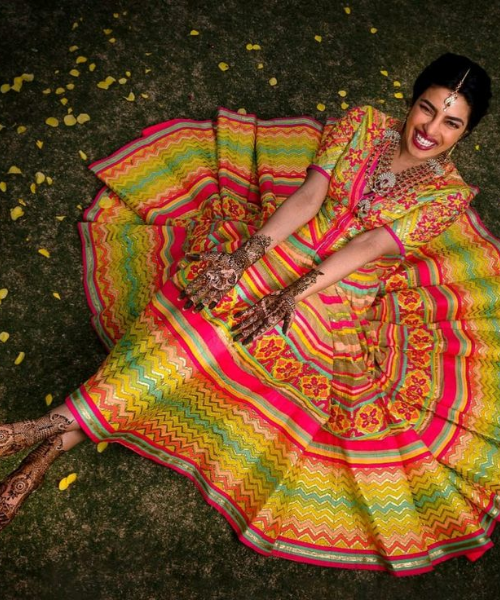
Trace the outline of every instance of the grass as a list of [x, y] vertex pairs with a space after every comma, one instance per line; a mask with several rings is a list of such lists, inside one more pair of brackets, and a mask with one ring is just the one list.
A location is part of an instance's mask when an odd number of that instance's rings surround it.
[[[405, 115], [406, 101], [394, 98], [393, 80], [400, 80], [405, 97], [410, 97], [412, 80], [427, 63], [445, 51], [467, 54], [490, 72], [498, 96], [500, 8], [487, 1], [350, 0], [351, 15], [344, 13], [344, 2], [249, 1], [54, 1], [16, 0], [0, 4], [0, 85], [23, 73], [34, 73], [34, 81], [24, 83], [20, 92], [0, 93], [0, 179], [9, 186], [0, 196], [0, 287], [10, 291], [0, 307], [0, 331], [10, 332], [9, 341], [0, 345], [0, 422], [39, 416], [45, 409], [45, 395], [51, 393], [57, 404], [94, 372], [106, 355], [90, 325], [81, 279], [82, 268], [76, 224], [101, 185], [85, 166], [139, 136], [143, 128], [174, 117], [211, 118], [219, 105], [234, 109], [242, 107], [263, 117], [310, 114], [321, 120], [342, 114], [340, 90], [346, 90], [350, 106], [372, 103], [397, 116]], [[223, 518], [206, 504], [189, 481], [116, 445], [99, 455], [93, 444], [85, 442], [53, 466], [42, 489], [32, 497], [14, 523], [0, 535], [0, 595], [4, 600], [105, 599], [300, 599], [417, 598], [494, 598], [500, 586], [500, 545], [489, 551], [477, 564], [458, 559], [440, 565], [435, 572], [402, 581], [380, 573], [326, 569], [260, 556], [239, 543]], [[482, 188], [475, 205], [488, 228], [500, 236], [499, 173], [497, 158], [500, 113], [496, 100], [484, 122], [454, 155], [466, 180]], [[49, 127], [44, 122], [50, 115], [61, 120], [69, 107], [92, 118], [84, 125]], [[128, 82], [103, 91], [95, 84], [107, 76], [123, 77], [130, 70]], [[57, 491], [58, 480], [74, 470], [79, 480], [65, 493]], [[54, 178], [52, 187], [42, 183], [33, 194], [29, 188], [38, 170]], [[9, 213], [21, 197], [26, 202], [25, 216], [13, 223]], [[2, 462], [0, 476], [7, 474], [20, 459], [13, 457]], [[76, 86], [59, 96], [53, 90], [71, 82]], [[7, 175], [12, 164], [22, 169], [22, 175]], [[13, 363], [20, 350], [27, 354], [20, 366]], [[248, 42], [261, 44], [261, 51], [245, 50]], [[43, 247], [51, 251], [49, 260], [36, 251]], [[87, 56], [89, 62], [75, 65], [77, 55]], [[222, 60], [230, 65], [225, 73], [217, 67]], [[327, 106], [324, 114], [315, 109], [319, 101]], [[132, 91], [136, 96], [134, 103], [123, 99]], [[279, 80], [275, 87], [268, 85], [271, 76]], [[81, 160], [78, 150], [85, 151], [88, 161]], [[191, 29], [199, 30], [200, 36], [189, 36]], [[80, 77], [68, 74], [76, 66]], [[69, 98], [65, 108], [59, 98]]]

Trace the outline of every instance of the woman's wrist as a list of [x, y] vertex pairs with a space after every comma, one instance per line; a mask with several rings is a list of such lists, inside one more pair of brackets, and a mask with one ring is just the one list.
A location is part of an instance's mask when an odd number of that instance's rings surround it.
[[313, 269], [302, 276], [288, 287], [287, 290], [294, 298], [296, 305], [310, 295], [311, 291], [310, 288], [315, 285], [319, 277], [324, 275], [324, 273], [317, 269]]

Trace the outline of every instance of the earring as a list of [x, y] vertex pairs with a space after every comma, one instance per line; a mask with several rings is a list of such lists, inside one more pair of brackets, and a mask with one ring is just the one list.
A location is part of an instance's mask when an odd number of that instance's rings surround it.
[[448, 151], [447, 154], [447, 158], [450, 158], [458, 143], [457, 141]]

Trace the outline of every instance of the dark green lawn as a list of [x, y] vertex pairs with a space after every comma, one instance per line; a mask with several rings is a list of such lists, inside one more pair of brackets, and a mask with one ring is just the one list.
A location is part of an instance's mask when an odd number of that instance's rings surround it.
[[[34, 81], [24, 81], [21, 90], [0, 93], [0, 180], [7, 184], [6, 192], [0, 191], [0, 287], [10, 291], [0, 305], [0, 330], [11, 333], [7, 342], [0, 344], [0, 422], [39, 416], [45, 409], [45, 396], [50, 393], [57, 405], [94, 372], [106, 355], [90, 325], [82, 283], [81, 249], [75, 225], [101, 185], [85, 166], [137, 137], [145, 127], [174, 117], [211, 118], [220, 104], [234, 110], [242, 107], [263, 117], [310, 114], [319, 119], [341, 115], [343, 100], [352, 106], [371, 103], [400, 117], [405, 115], [406, 101], [393, 96], [399, 89], [408, 99], [413, 79], [428, 62], [447, 50], [465, 54], [481, 63], [492, 76], [498, 97], [500, 7], [493, 1], [350, 0], [351, 15], [344, 13], [345, 2], [319, 0], [315, 3], [269, 0], [262, 2], [223, 0], [218, 2], [65, 0], [5, 0], [0, 3], [0, 85], [14, 83], [14, 77], [33, 73]], [[54, 465], [43, 488], [34, 495], [14, 523], [0, 535], [0, 599], [103, 599], [301, 599], [497, 598], [500, 587], [500, 536], [492, 536], [498, 545], [474, 565], [462, 558], [442, 564], [433, 573], [402, 580], [380, 573], [327, 569], [259, 556], [238, 542], [226, 521], [204, 501], [189, 481], [114, 444], [101, 454], [87, 441]], [[495, 100], [489, 116], [453, 155], [466, 180], [482, 188], [474, 204], [488, 227], [500, 236], [499, 108]], [[87, 123], [67, 127], [62, 121], [69, 108], [92, 117]], [[75, 470], [79, 480], [66, 492], [58, 491], [58, 480]], [[38, 170], [53, 179], [53, 185], [40, 184], [34, 193], [29, 189]], [[128, 79], [103, 91], [96, 84], [108, 76]], [[17, 465], [18, 456], [0, 463], [0, 478]], [[14, 222], [9, 213], [23, 199], [25, 216]], [[61, 122], [57, 129], [44, 123], [49, 116]], [[246, 51], [246, 43], [260, 44], [261, 51]], [[13, 164], [22, 170], [20, 176], [6, 173]], [[13, 364], [20, 351], [27, 355], [20, 365]], [[39, 247], [49, 250], [50, 259], [38, 254]], [[230, 66], [224, 73], [217, 67], [220, 61]], [[317, 111], [318, 102], [327, 105], [324, 113]], [[77, 56], [87, 57], [87, 62], [75, 64]], [[133, 91], [134, 102], [123, 99]], [[337, 91], [348, 91], [344, 100]], [[69, 74], [76, 67], [79, 77]]]

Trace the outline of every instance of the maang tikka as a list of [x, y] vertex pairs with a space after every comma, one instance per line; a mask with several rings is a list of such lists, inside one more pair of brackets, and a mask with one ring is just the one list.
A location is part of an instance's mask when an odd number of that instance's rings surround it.
[[462, 86], [466, 78], [470, 71], [470, 67], [461, 80], [453, 91], [444, 99], [444, 103], [443, 112], [446, 112], [449, 107], [453, 105], [456, 101], [458, 97], [458, 93]]

